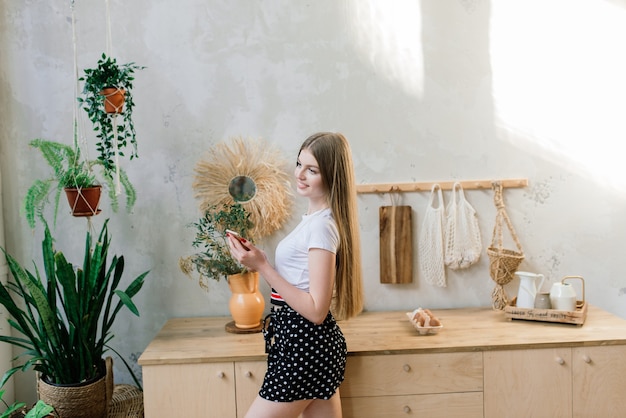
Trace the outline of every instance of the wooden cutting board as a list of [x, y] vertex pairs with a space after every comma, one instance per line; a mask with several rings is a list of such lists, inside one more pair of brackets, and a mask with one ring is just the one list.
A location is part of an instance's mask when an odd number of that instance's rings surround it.
[[411, 283], [412, 281], [413, 256], [412, 239], [412, 208], [409, 206], [384, 206], [379, 208], [380, 244], [380, 283], [396, 284]]

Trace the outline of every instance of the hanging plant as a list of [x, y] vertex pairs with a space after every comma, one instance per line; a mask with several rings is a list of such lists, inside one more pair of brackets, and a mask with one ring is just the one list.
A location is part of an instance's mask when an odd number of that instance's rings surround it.
[[[114, 178], [105, 170], [101, 161], [84, 159], [81, 155], [76, 137], [72, 146], [54, 141], [39, 139], [32, 140], [29, 144], [33, 149], [38, 149], [45, 160], [49, 165], [52, 171], [48, 177], [35, 180], [27, 192], [23, 204], [23, 209], [30, 227], [34, 229], [36, 219], [44, 220], [43, 215], [50, 193], [54, 192], [53, 206], [54, 210], [54, 223], [56, 221], [61, 191], [65, 189], [78, 189], [84, 192], [89, 188], [99, 185], [104, 182], [98, 180], [94, 170], [99, 167], [102, 174], [102, 178], [108, 187], [108, 194], [111, 207], [115, 213], [119, 207], [118, 197], [115, 188]], [[120, 169], [120, 182], [126, 194], [126, 208], [130, 212], [136, 200], [136, 192], [125, 171]], [[97, 205], [91, 204], [93, 214], [97, 214]], [[70, 202], [71, 207], [75, 206]]]
[[[104, 52], [97, 63], [96, 68], [85, 69], [83, 77], [78, 80], [84, 82], [83, 97], [77, 98], [93, 124], [98, 140], [96, 144], [99, 155], [99, 159], [107, 172], [111, 173], [115, 171], [117, 166], [117, 156], [125, 156], [124, 148], [130, 147], [129, 159], [138, 158], [136, 134], [132, 116], [134, 104], [132, 91], [135, 71], [146, 68], [133, 63], [118, 64], [115, 58], [108, 57]], [[120, 97], [124, 102], [115, 101]], [[120, 115], [121, 119], [116, 117]]]

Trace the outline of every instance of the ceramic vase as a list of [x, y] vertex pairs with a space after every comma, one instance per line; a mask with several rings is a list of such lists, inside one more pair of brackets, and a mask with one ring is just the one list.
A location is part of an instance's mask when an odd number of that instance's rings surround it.
[[244, 329], [251, 329], [260, 326], [260, 324], [265, 306], [265, 303], [262, 295], [258, 288], [259, 280], [259, 276], [258, 272], [247, 272], [228, 276], [228, 281], [232, 294], [229, 303], [229, 308], [237, 328]]

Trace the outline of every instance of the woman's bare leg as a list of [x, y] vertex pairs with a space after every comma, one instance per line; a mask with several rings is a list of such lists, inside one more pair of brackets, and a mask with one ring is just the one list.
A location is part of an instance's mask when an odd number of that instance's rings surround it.
[[328, 400], [316, 399], [311, 402], [302, 413], [302, 418], [342, 418], [342, 411], [339, 390]]
[[290, 402], [275, 402], [264, 399], [259, 396], [257, 396], [244, 417], [249, 418], [297, 418], [314, 400], [302, 400]]

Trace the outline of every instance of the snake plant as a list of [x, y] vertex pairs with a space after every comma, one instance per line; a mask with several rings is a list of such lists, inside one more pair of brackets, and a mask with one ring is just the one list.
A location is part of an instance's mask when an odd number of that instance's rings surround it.
[[87, 231], [82, 269], [75, 267], [66, 258], [63, 252], [55, 250], [49, 228], [46, 223], [42, 249], [45, 279], [35, 265], [34, 273], [25, 269], [3, 249], [14, 281], [0, 285], [0, 303], [9, 313], [9, 325], [21, 335], [0, 335], [0, 341], [25, 349], [16, 359], [25, 358], [21, 364], [7, 371], [0, 382], [0, 387], [17, 371], [32, 368], [40, 373], [47, 382], [55, 384], [69, 384], [85, 382], [98, 377], [102, 371], [99, 366], [103, 361], [103, 354], [109, 349], [116, 351], [108, 345], [113, 337], [111, 329], [118, 313], [125, 307], [138, 316], [138, 311], [132, 299], [143, 286], [147, 271], [135, 278], [125, 290], [119, 289], [124, 268], [124, 256], [114, 256], [107, 266], [110, 238], [106, 219], [96, 242], [92, 243], [91, 233]]

